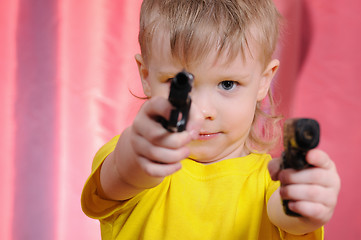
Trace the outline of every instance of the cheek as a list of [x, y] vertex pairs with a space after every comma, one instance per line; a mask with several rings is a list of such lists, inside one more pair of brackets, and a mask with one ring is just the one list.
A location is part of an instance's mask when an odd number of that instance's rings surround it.
[[223, 125], [224, 126], [228, 128], [238, 129], [242, 128], [242, 131], [250, 127], [253, 121], [255, 112], [256, 104], [257, 103], [249, 102], [243, 102], [243, 104], [239, 104], [239, 103], [233, 105], [229, 104], [223, 105], [222, 110], [223, 111], [219, 113], [222, 119]]

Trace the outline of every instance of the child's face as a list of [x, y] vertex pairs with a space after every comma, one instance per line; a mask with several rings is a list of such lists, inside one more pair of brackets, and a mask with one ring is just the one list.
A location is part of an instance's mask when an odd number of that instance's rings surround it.
[[[257, 102], [263, 99], [267, 94], [271, 80], [278, 66], [278, 60], [273, 60], [264, 70], [261, 63], [258, 59], [254, 58], [247, 52], [244, 59], [241, 53], [231, 63], [226, 64], [227, 56], [221, 55], [215, 62], [216, 56], [216, 50], [210, 56], [199, 64], [190, 67], [185, 70], [194, 74], [194, 83], [191, 94], [192, 102], [192, 107], [197, 109], [201, 114], [203, 119], [203, 123], [197, 140], [192, 141], [189, 145], [191, 153], [190, 158], [203, 163], [213, 162], [225, 159], [243, 156], [249, 154], [244, 147], [245, 142], [248, 136], [253, 120]], [[137, 56], [141, 74], [145, 94], [150, 97], [157, 96], [168, 97], [170, 84], [169, 79], [185, 68], [172, 58], [168, 44], [163, 44], [164, 40], [153, 44], [152, 52], [155, 53], [149, 59], [147, 67], [143, 64], [140, 55]], [[257, 48], [250, 42], [250, 47], [253, 56], [258, 56]]]

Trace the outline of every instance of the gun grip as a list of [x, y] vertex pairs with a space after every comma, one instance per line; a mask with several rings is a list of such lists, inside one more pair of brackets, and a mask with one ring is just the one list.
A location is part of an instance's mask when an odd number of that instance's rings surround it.
[[[319, 125], [317, 121], [312, 119], [301, 119], [290, 119], [286, 120], [284, 127], [284, 146], [285, 150], [282, 155], [283, 160], [281, 165], [281, 169], [291, 168], [297, 170], [301, 170], [307, 168], [312, 167], [312, 165], [308, 164], [306, 160], [306, 156], [308, 151], [314, 148], [318, 145], [319, 141], [320, 133], [320, 129]], [[290, 200], [282, 200], [284, 211], [287, 215], [296, 217], [300, 217], [301, 215], [290, 210], [288, 206]]]
[[[162, 126], [170, 132], [180, 132], [185, 131], [188, 120], [190, 107], [191, 105], [191, 100], [192, 99], [188, 98], [187, 105], [183, 107], [180, 109], [172, 109], [170, 114], [169, 121], [165, 120], [167, 119], [162, 118], [161, 121]], [[181, 114], [181, 118], [179, 121], [180, 113]]]

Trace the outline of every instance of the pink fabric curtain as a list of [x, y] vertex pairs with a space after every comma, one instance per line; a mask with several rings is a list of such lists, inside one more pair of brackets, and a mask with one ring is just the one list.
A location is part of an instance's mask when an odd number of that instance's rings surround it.
[[[133, 55], [139, 51], [137, 43], [138, 19], [141, 0], [82, 0], [78, 1], [64, 0], [5, 0], [0, 2], [0, 149], [2, 155], [0, 169], [0, 240], [39, 239], [100, 239], [99, 222], [87, 218], [82, 212], [80, 206], [80, 196], [83, 185], [90, 171], [92, 158], [99, 147], [130, 124], [142, 101], [133, 97], [130, 92], [143, 96]], [[281, 69], [273, 86], [282, 102], [280, 107], [287, 117], [314, 117], [320, 121], [322, 129], [321, 148], [327, 150], [338, 166], [343, 185], [335, 216], [326, 227], [326, 239], [361, 239], [361, 211], [358, 206], [361, 200], [360, 181], [360, 166], [358, 147], [361, 142], [361, 103], [359, 95], [361, 91], [361, 80], [359, 72], [361, 68], [361, 3], [357, 0], [306, 0], [302, 1], [274, 0], [287, 21], [277, 55], [281, 60]]]

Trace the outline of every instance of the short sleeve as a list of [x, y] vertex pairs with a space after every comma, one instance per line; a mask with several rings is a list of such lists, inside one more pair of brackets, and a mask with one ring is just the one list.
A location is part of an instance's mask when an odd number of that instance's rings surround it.
[[283, 231], [279, 230], [280, 232], [281, 239], [286, 240], [323, 240], [324, 238], [324, 228], [322, 227], [315, 231], [304, 235], [300, 235], [298, 236], [287, 233]]
[[269, 176], [269, 181], [266, 193], [266, 202], [268, 205], [268, 202], [273, 193], [280, 187], [280, 182], [278, 181], [273, 181]]
[[98, 193], [99, 191], [98, 187], [99, 185], [99, 176], [100, 168], [103, 162], [110, 153], [114, 150], [118, 140], [120, 136], [117, 136], [103, 146], [96, 154], [93, 161], [92, 167], [92, 171], [84, 186], [81, 198], [81, 203], [83, 211], [86, 215], [92, 218], [98, 218], [106, 217], [119, 203], [116, 201], [112, 201], [101, 198]]
[[102, 164], [106, 158], [115, 148], [119, 138], [119, 136], [117, 136], [103, 146], [96, 154], [93, 161], [91, 174], [87, 180], [83, 189], [81, 200], [81, 205], [83, 211], [88, 217], [101, 220], [112, 216], [117, 213], [123, 212], [133, 208], [147, 192], [147, 190], [145, 190], [128, 200], [122, 201], [116, 201], [107, 199], [100, 197], [105, 195], [103, 194], [98, 194], [103, 190], [99, 187], [100, 185], [100, 171]]

